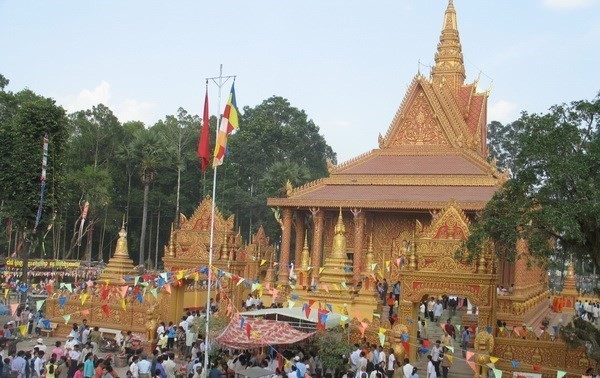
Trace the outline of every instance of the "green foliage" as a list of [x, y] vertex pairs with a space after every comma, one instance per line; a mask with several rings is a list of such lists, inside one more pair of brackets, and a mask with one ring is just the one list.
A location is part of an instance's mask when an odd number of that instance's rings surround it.
[[345, 368], [342, 356], [345, 355], [348, 357], [351, 351], [351, 347], [347, 341], [347, 335], [341, 327], [336, 327], [338, 328], [331, 329], [319, 334], [315, 339], [315, 345], [318, 350], [318, 354], [322, 361], [323, 367], [325, 369], [342, 370]]
[[523, 113], [519, 120], [504, 128], [504, 139], [514, 145], [506, 158], [511, 161], [512, 177], [494, 196], [478, 219], [467, 242], [468, 249], [477, 256], [488, 237], [495, 241], [496, 251], [501, 258], [512, 259], [519, 258], [516, 254], [516, 244], [521, 239], [527, 241], [529, 250], [534, 257], [545, 259], [554, 252], [556, 244], [567, 254], [591, 260], [600, 268], [600, 174], [600, 132], [598, 122], [600, 115], [600, 96], [591, 101], [577, 101], [567, 105], [553, 106], [547, 114], [531, 114]]
[[589, 358], [596, 362], [596, 364], [600, 364], [600, 332], [596, 326], [592, 323], [575, 316], [572, 322], [568, 324], [560, 330], [560, 336], [563, 341], [565, 341], [570, 348], [577, 348], [581, 347], [585, 348], [586, 354]]
[[[5, 91], [9, 81], [0, 75], [0, 199], [5, 201], [0, 207], [0, 235], [6, 235], [7, 218], [13, 218], [13, 230], [32, 227], [38, 205], [42, 139], [45, 131], [50, 131], [50, 154], [48, 170], [48, 188], [41, 227], [46, 227], [51, 220], [54, 226], [46, 242], [46, 256], [76, 257], [80, 252], [76, 243], [82, 204], [88, 200], [90, 205], [86, 226], [93, 225], [93, 231], [83, 235], [82, 248], [89, 247], [93, 259], [108, 260], [124, 215], [127, 221], [130, 257], [136, 261], [161, 255], [169, 237], [171, 224], [179, 220], [178, 213], [191, 214], [205, 196], [212, 194], [212, 169], [202, 174], [196, 152], [201, 123], [200, 118], [181, 108], [149, 127], [138, 121], [121, 123], [107, 106], [100, 104], [67, 116], [53, 101], [26, 90], [16, 93]], [[288, 179], [295, 187], [327, 174], [326, 161], [330, 159], [335, 162], [335, 154], [319, 133], [319, 129], [304, 111], [291, 106], [288, 101], [280, 97], [273, 97], [254, 107], [246, 107], [240, 114], [240, 129], [229, 137], [229, 155], [218, 171], [217, 205], [226, 216], [235, 214], [237, 224], [246, 238], [263, 224], [272, 241], [277, 239], [279, 230], [266, 203], [268, 197], [281, 195]], [[217, 124], [216, 117], [211, 117], [211, 152]], [[4, 236], [0, 240], [0, 252], [4, 252], [8, 240]], [[42, 255], [39, 247], [33, 252], [33, 257]]]
[[[58, 208], [64, 194], [64, 161], [67, 138], [67, 121], [64, 109], [56, 105], [54, 100], [39, 96], [29, 90], [25, 90], [15, 94], [2, 90], [0, 97], [0, 165], [0, 191], [3, 204], [1, 218], [12, 218], [14, 230], [31, 231], [34, 224], [40, 197], [42, 149], [44, 135], [48, 133], [49, 143], [46, 189], [43, 215], [40, 228], [45, 228]], [[8, 81], [2, 77], [6, 85]]]

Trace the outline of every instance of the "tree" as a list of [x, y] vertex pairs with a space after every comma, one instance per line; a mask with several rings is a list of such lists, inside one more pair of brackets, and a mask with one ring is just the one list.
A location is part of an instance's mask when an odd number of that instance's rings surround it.
[[352, 349], [346, 339], [346, 331], [340, 327], [328, 330], [319, 334], [315, 339], [315, 344], [318, 349], [318, 354], [322, 362], [324, 369], [329, 369], [341, 371], [345, 368], [344, 361], [342, 356], [345, 355], [348, 357]]
[[[225, 178], [219, 190], [222, 194], [225, 207], [236, 214], [238, 224], [246, 234], [255, 232], [259, 225], [264, 225], [267, 233], [274, 237], [280, 232], [273, 219], [272, 213], [265, 204], [268, 197], [280, 196], [282, 187], [289, 177], [294, 187], [327, 175], [327, 160], [336, 161], [336, 155], [319, 132], [319, 127], [310, 119], [304, 111], [294, 107], [285, 98], [274, 96], [252, 108], [245, 107], [240, 118], [240, 129], [229, 137], [228, 144], [230, 155], [225, 161], [220, 176]], [[284, 171], [281, 177], [276, 176]]]
[[157, 134], [149, 130], [144, 129], [137, 132], [134, 137], [131, 148], [134, 154], [134, 160], [138, 169], [139, 177], [144, 189], [143, 207], [142, 216], [142, 223], [140, 235], [139, 261], [139, 265], [143, 265], [145, 262], [144, 250], [145, 246], [145, 237], [147, 225], [148, 200], [150, 185], [155, 179], [159, 167], [161, 167], [165, 154], [164, 144]]
[[467, 242], [468, 249], [475, 254], [481, 253], [485, 240], [494, 240], [496, 253], [502, 258], [512, 259], [517, 258], [516, 247], [518, 240], [525, 240], [533, 258], [547, 258], [558, 244], [569, 255], [592, 260], [596, 267], [600, 267], [600, 174], [600, 133], [598, 121], [600, 114], [600, 95], [590, 102], [584, 100], [552, 107], [547, 114], [524, 114], [503, 133], [512, 137], [514, 152], [511, 157], [512, 176], [488, 203], [472, 229], [472, 233]]
[[190, 115], [184, 108], [179, 108], [177, 117], [170, 115], [166, 117], [164, 121], [157, 122], [153, 127], [163, 140], [166, 150], [168, 159], [167, 164], [176, 171], [177, 175], [176, 183], [175, 218], [175, 226], [178, 226], [180, 210], [180, 193], [182, 174], [185, 171], [188, 161], [195, 156], [195, 142], [197, 141], [200, 122], [199, 117]]

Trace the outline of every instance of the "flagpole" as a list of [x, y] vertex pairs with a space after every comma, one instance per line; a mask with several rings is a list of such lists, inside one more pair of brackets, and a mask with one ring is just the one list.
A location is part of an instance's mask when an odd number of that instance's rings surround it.
[[[209, 361], [209, 335], [210, 313], [211, 285], [212, 287], [212, 270], [214, 246], [214, 232], [216, 199], [217, 173], [217, 166], [213, 165], [213, 177], [212, 200], [210, 235], [209, 260], [207, 293], [206, 304], [206, 316], [205, 339], [205, 351], [203, 376], [208, 377]], [[221, 63], [218, 77], [207, 78], [206, 81], [211, 80], [219, 87], [218, 102], [218, 119], [215, 132], [218, 139], [219, 127], [222, 116], [220, 109], [221, 109], [221, 90], [224, 84], [231, 78], [235, 78], [235, 76], [223, 76], [223, 66]]]

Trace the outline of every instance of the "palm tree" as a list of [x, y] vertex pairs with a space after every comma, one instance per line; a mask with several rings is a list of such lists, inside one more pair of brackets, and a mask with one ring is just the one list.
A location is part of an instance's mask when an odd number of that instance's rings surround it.
[[150, 185], [156, 177], [157, 172], [162, 163], [165, 153], [164, 145], [162, 139], [155, 133], [150, 130], [143, 129], [135, 133], [132, 141], [130, 150], [133, 156], [134, 162], [140, 177], [140, 180], [144, 187], [142, 222], [142, 227], [140, 237], [139, 260], [139, 265], [143, 265], [145, 261], [144, 251], [147, 222], [148, 201]]

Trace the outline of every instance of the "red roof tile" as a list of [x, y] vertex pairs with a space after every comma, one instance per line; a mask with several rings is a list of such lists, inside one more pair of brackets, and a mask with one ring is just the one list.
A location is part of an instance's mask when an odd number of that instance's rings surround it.
[[374, 157], [345, 169], [344, 168], [333, 174], [363, 174], [367, 175], [372, 174], [407, 175], [417, 174], [422, 175], [486, 175], [486, 173], [465, 158], [460, 156], [424, 156], [382, 155]]

